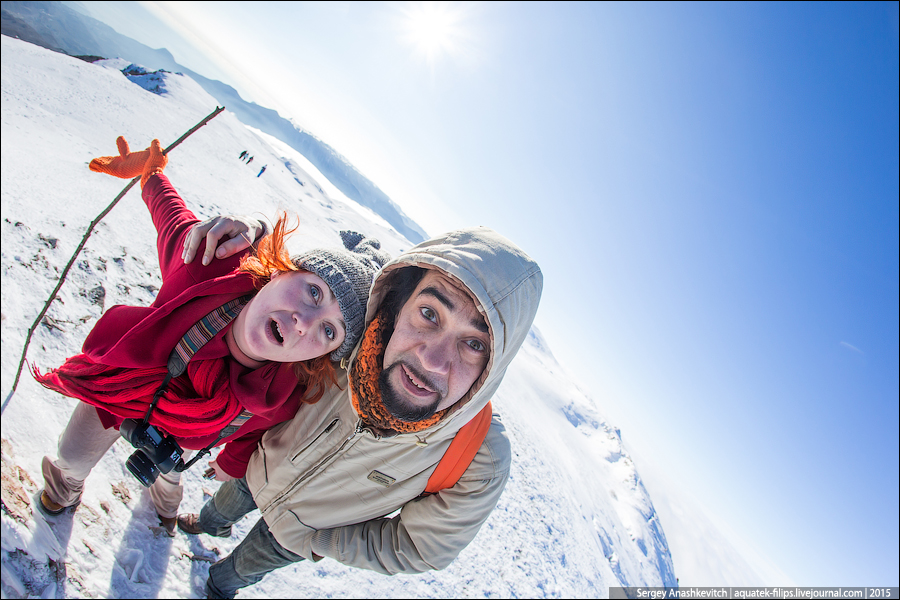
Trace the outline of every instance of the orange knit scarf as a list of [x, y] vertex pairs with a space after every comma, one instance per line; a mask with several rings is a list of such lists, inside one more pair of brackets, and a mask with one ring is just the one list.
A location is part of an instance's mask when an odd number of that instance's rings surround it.
[[384, 345], [382, 341], [383, 321], [379, 312], [368, 327], [350, 373], [350, 379], [353, 405], [362, 418], [369, 424], [379, 429], [405, 433], [421, 431], [438, 423], [449, 409], [437, 412], [430, 417], [418, 422], [408, 422], [395, 418], [382, 403], [378, 380], [383, 367]]

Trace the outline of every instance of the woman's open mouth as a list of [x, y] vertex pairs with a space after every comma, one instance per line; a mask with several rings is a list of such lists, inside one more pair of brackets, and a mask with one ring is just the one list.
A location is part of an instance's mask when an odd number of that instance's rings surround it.
[[270, 329], [274, 337], [279, 344], [283, 344], [284, 338], [280, 332], [278, 323], [274, 320], [270, 320]]

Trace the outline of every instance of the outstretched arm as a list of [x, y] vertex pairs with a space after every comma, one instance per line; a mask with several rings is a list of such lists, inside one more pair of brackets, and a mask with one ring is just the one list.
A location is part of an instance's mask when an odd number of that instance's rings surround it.
[[163, 174], [168, 161], [162, 150], [159, 140], [155, 138], [146, 150], [132, 152], [127, 141], [120, 135], [116, 141], [119, 155], [96, 157], [90, 163], [89, 168], [93, 171], [125, 179], [141, 176], [142, 198], [147, 206], [157, 232], [157, 247], [164, 286], [178, 267], [173, 261], [187, 229], [191, 227], [197, 220], [193, 213], [188, 209], [181, 197]]
[[[407, 502], [397, 515], [334, 528], [312, 531], [305, 543], [299, 542], [291, 550], [310, 559], [326, 556], [347, 565], [391, 575], [399, 573], [415, 573], [446, 568], [475, 537], [496, 506], [508, 480], [511, 461], [511, 449], [505, 429], [499, 420], [494, 420], [485, 440], [469, 467], [456, 484], [435, 494]], [[276, 526], [272, 531], [278, 540], [280, 532]]]
[[367, 569], [390, 575], [401, 573], [417, 573], [446, 568], [474, 538], [496, 505], [506, 483], [508, 472], [491, 480], [469, 481], [462, 480], [455, 486], [431, 496], [411, 501], [402, 508], [399, 515], [331, 529], [321, 529], [312, 534], [310, 542], [311, 558], [325, 556], [349, 566]]
[[[266, 221], [247, 216], [228, 215], [215, 217], [193, 225], [186, 234], [177, 233], [165, 235], [167, 243], [183, 235], [183, 245], [181, 259], [185, 265], [190, 264], [204, 239], [205, 245], [202, 262], [204, 266], [209, 265], [214, 257], [224, 259], [235, 255], [251, 246], [255, 241], [272, 230]], [[131, 152], [127, 141], [121, 135], [116, 141], [119, 155], [99, 157], [92, 160], [89, 166], [91, 170], [121, 178], [128, 179], [140, 176], [142, 190], [152, 175], [162, 173], [168, 161], [162, 151], [159, 141], [154, 139], [146, 150]], [[181, 207], [178, 221], [184, 226], [186, 217], [189, 224], [197, 218], [185, 207], [179, 196]], [[158, 203], [152, 201], [154, 193], [143, 196], [152, 214], [156, 217], [155, 207]], [[153, 218], [158, 230], [162, 234], [158, 219]]]

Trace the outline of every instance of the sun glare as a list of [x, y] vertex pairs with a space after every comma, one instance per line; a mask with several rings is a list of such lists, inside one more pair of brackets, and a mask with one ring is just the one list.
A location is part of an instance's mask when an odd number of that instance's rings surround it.
[[461, 25], [462, 17], [462, 9], [460, 4], [447, 2], [418, 2], [410, 4], [404, 12], [405, 20], [404, 24], [408, 39], [431, 65], [442, 55], [452, 55], [460, 51], [460, 43], [463, 37]]

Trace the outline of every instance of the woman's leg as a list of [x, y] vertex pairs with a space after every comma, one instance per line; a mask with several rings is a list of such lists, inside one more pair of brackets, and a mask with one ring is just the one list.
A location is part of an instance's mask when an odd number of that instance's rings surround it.
[[50, 500], [62, 506], [70, 506], [79, 503], [85, 480], [93, 468], [119, 437], [119, 432], [115, 428], [104, 429], [94, 406], [79, 401], [59, 439], [58, 450], [59, 458], [54, 461], [45, 456], [41, 464], [45, 482], [45, 491]]
[[[154, 505], [160, 517], [174, 520], [177, 516], [178, 508], [183, 497], [183, 488], [180, 482], [181, 477], [181, 473], [173, 469], [169, 473], [161, 474], [151, 486], [149, 492]], [[182, 456], [184, 463], [188, 462], [194, 451], [192, 450], [185, 450]]]
[[259, 581], [268, 573], [286, 565], [304, 560], [302, 557], [284, 548], [275, 540], [263, 518], [260, 518], [252, 530], [230, 555], [211, 566], [206, 586], [208, 598], [234, 598], [236, 591]]

